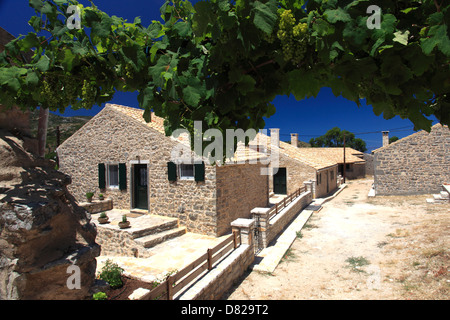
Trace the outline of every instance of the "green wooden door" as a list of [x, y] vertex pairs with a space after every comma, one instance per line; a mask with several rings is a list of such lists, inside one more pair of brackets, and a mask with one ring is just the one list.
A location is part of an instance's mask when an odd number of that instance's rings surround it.
[[134, 167], [134, 207], [138, 209], [148, 209], [148, 197], [147, 164], [135, 164]]
[[277, 173], [273, 175], [273, 189], [275, 194], [287, 194], [287, 183], [286, 172], [286, 168], [278, 168], [278, 169]]

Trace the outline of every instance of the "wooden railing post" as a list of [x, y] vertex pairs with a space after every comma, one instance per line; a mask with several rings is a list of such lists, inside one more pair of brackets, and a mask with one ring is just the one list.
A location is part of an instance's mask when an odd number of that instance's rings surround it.
[[167, 300], [173, 300], [173, 278], [172, 276], [168, 276], [167, 281], [166, 279], [167, 289], [166, 287], [167, 295]]
[[209, 248], [207, 251], [208, 259], [207, 257], [208, 265], [208, 270], [211, 270], [212, 268], [212, 250]]
[[234, 248], [235, 250], [238, 246], [237, 238], [238, 236], [238, 231], [234, 230], [233, 233], [233, 237], [234, 235], [233, 240], [234, 244]]

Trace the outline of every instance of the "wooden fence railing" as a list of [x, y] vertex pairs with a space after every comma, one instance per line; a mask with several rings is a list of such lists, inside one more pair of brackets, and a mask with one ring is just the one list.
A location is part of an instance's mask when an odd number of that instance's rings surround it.
[[213, 268], [213, 264], [228, 253], [240, 246], [240, 237], [239, 232], [234, 231], [233, 233], [213, 248], [207, 250], [207, 252], [187, 266], [175, 274], [169, 276], [159, 285], [144, 296], [141, 300], [157, 300], [162, 299], [173, 300], [174, 295], [185, 287], [202, 273], [206, 270], [210, 270]]
[[306, 187], [304, 186], [305, 187], [301, 187], [286, 197], [281, 201], [274, 205], [274, 206], [270, 208], [269, 213], [269, 219], [276, 215], [297, 197], [301, 194], [306, 191]]

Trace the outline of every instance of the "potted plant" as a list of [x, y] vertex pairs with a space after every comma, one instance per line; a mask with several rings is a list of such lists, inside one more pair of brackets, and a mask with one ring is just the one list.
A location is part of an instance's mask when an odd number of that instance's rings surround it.
[[88, 202], [92, 202], [92, 200], [94, 193], [90, 192], [88, 192], [87, 191], [86, 196]]
[[109, 219], [105, 212], [101, 212], [99, 218], [98, 216], [98, 220], [100, 224], [104, 224], [108, 222]]
[[122, 220], [123, 221], [119, 222], [119, 226], [121, 229], [128, 228], [130, 226], [130, 222], [127, 219], [126, 215], [124, 215], [122, 216]]
[[99, 194], [99, 196], [98, 194], [99, 200], [104, 200], [104, 195], [103, 194]]

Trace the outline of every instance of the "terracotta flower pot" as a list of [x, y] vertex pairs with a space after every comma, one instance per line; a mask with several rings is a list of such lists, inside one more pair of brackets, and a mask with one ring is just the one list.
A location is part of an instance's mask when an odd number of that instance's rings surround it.
[[99, 217], [98, 220], [100, 224], [103, 224], [108, 223], [109, 218], [107, 217], [101, 218], [103, 217]]
[[119, 225], [118, 223], [120, 229], [122, 229], [130, 227], [130, 222], [128, 221], [125, 222], [121, 221], [120, 223], [119, 221]]

